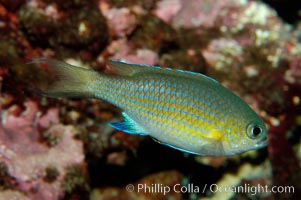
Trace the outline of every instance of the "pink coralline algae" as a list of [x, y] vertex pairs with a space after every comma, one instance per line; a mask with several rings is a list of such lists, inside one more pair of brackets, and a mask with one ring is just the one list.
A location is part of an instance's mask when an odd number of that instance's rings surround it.
[[154, 14], [160, 18], [165, 22], [167, 23], [179, 12], [182, 7], [182, 4], [183, 2], [179, 0], [162, 0], [164, 1], [159, 1], [157, 4], [157, 8], [154, 12]]
[[109, 31], [110, 31], [112, 35], [119, 37], [124, 37], [127, 35], [131, 34], [136, 27], [137, 25], [137, 18], [129, 9], [125, 8], [116, 9], [118, 8], [113, 8], [104, 12], [104, 16], [105, 16], [108, 22], [109, 27]]
[[[63, 196], [64, 192], [61, 188], [61, 184], [64, 180], [66, 173], [66, 168], [75, 165], [82, 165], [84, 160], [83, 147], [82, 142], [74, 138], [78, 130], [72, 126], [66, 126], [59, 123], [58, 112], [58, 108], [50, 108], [43, 116], [39, 110], [36, 103], [28, 100], [25, 104], [25, 108], [24, 112], [19, 106], [12, 106], [6, 110], [2, 110], [2, 120], [0, 130], [0, 162], [5, 164], [8, 170], [9, 176], [16, 180], [17, 184], [15, 189], [22, 192], [31, 199], [56, 199]], [[60, 137], [59, 142], [54, 146], [49, 147], [43, 140], [41, 136], [44, 132], [48, 132], [55, 137]], [[47, 169], [54, 167], [58, 175], [48, 183], [45, 179], [47, 176]], [[2, 195], [0, 191], [0, 197]]]
[[154, 13], [159, 17], [166, 22], [170, 21], [174, 27], [179, 27], [190, 28], [202, 26], [208, 27], [212, 27], [218, 18], [222, 15], [221, 11], [226, 8], [229, 8], [230, 4], [232, 6], [239, 5], [239, 2], [234, 0], [215, 1], [213, 4], [211, 0], [164, 0], [158, 2], [157, 8]]
[[110, 59], [117, 60], [122, 60], [131, 63], [143, 64], [154, 65], [158, 62], [158, 55], [153, 51], [149, 49], [135, 49], [135, 50], [130, 47], [130, 42], [124, 39], [119, 39], [114, 41], [109, 45], [107, 49], [108, 53], [113, 55], [115, 56], [110, 57]]

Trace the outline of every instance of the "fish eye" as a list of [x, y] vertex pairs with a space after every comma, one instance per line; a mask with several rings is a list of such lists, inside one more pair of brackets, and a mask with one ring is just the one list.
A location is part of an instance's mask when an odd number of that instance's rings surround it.
[[258, 125], [254, 123], [250, 123], [247, 128], [247, 136], [252, 139], [256, 139], [257, 138], [263, 133], [263, 129]]

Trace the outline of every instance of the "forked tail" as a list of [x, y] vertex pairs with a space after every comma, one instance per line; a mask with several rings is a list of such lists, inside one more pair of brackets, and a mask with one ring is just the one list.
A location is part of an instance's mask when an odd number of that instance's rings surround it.
[[47, 73], [44, 73], [44, 78], [37, 77], [37, 81], [33, 86], [35, 90], [43, 95], [51, 97], [93, 97], [93, 93], [88, 85], [100, 77], [97, 71], [74, 66], [63, 62], [51, 59], [43, 58], [39, 58], [31, 61], [27, 64], [45, 65]]

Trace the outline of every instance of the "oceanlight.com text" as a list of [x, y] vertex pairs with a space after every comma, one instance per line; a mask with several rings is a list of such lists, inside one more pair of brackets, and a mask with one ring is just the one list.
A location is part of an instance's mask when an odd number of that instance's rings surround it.
[[132, 184], [128, 184], [125, 189], [129, 192], [146, 193], [160, 193], [165, 195], [171, 192], [178, 193], [193, 193], [197, 194], [204, 193], [208, 191], [212, 193], [218, 193], [216, 192], [225, 193], [247, 193], [253, 195], [260, 193], [294, 193], [296, 189], [292, 186], [277, 186], [259, 185], [261, 184], [254, 185], [246, 184], [238, 186], [220, 186], [217, 184], [210, 184], [212, 185], [206, 184], [201, 187], [194, 184], [183, 185], [179, 184], [175, 184], [174, 186], [170, 186], [161, 184], [138, 184], [134, 185]]

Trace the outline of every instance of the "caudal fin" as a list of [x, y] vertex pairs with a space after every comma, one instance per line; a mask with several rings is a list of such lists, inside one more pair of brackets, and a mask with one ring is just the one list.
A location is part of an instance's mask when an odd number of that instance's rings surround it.
[[43, 58], [39, 58], [31, 61], [27, 64], [33, 64], [40, 65], [46, 68], [47, 73], [43, 73], [44, 75], [40, 77], [37, 77], [37, 82], [33, 84], [34, 89], [43, 95], [51, 97], [93, 97], [93, 92], [89, 88], [89, 83], [90, 83], [99, 78], [99, 74], [96, 71], [79, 67], [74, 66], [63, 62], [51, 59]]

